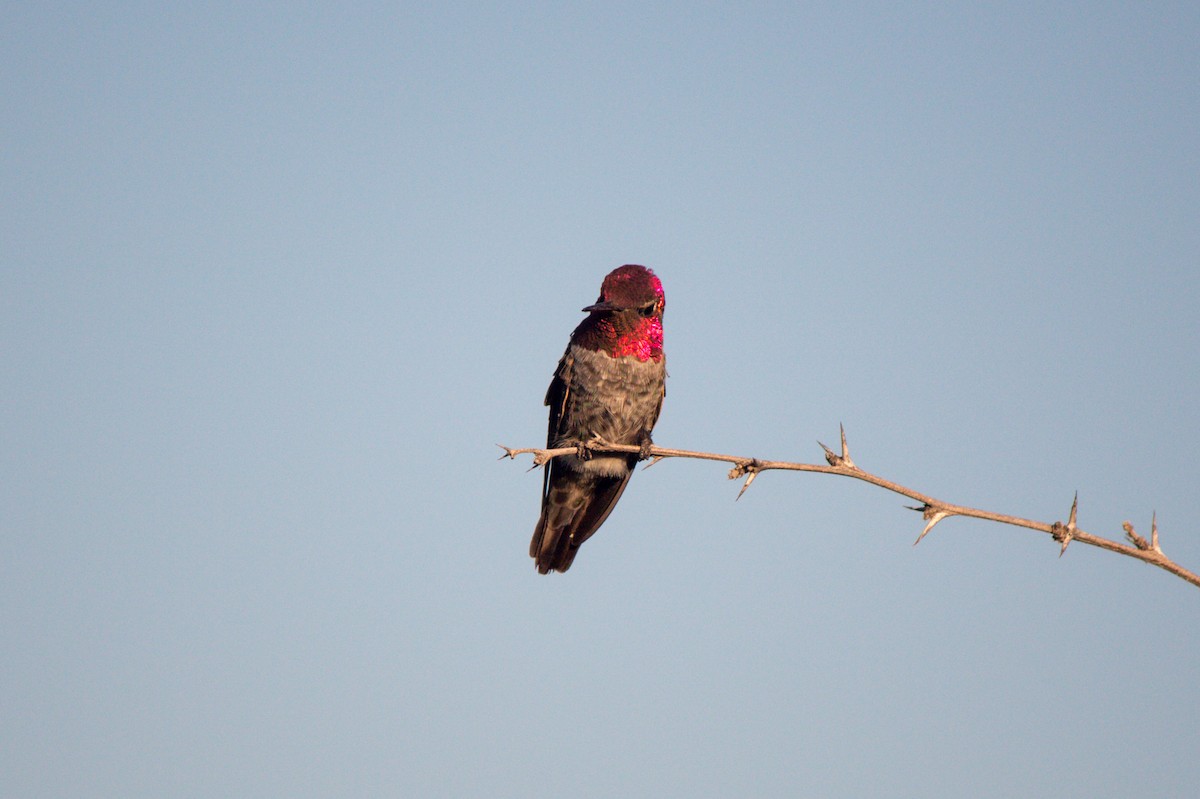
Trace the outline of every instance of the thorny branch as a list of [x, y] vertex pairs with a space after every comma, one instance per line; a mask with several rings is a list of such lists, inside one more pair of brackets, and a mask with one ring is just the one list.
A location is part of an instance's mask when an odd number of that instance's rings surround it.
[[[1123, 525], [1128, 544], [1087, 533], [1076, 526], [1078, 496], [1073, 500], [1066, 525], [1058, 520], [1051, 524], [944, 502], [863, 470], [851, 460], [843, 427], [840, 454], [821, 444], [828, 465], [775, 461], [654, 446], [648, 451], [654, 463], [661, 459], [675, 457], [719, 461], [733, 464], [728, 475], [730, 479], [747, 478], [738, 495], [739, 500], [760, 472], [771, 470], [812, 472], [850, 477], [872, 484], [921, 503], [910, 508], [922, 513], [926, 525], [914, 543], [918, 543], [942, 520], [952, 516], [972, 517], [1048, 533], [1060, 546], [1060, 558], [1071, 542], [1078, 542], [1134, 558], [1163, 569], [1200, 588], [1200, 576], [1180, 566], [1165, 555], [1159, 545], [1156, 517], [1152, 517], [1151, 536], [1149, 541], [1137, 533], [1127, 520]], [[579, 448], [574, 446], [553, 449], [533, 448], [514, 449], [500, 445], [506, 457], [513, 459], [522, 454], [533, 454], [534, 467], [543, 465], [554, 457], [579, 453]], [[639, 446], [612, 444], [597, 438], [583, 445], [594, 452], [619, 452], [641, 454]]]

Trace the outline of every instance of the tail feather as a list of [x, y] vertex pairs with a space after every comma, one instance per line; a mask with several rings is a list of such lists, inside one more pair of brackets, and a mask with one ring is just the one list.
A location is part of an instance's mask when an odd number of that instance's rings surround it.
[[552, 470], [543, 499], [542, 510], [531, 541], [530, 554], [535, 560], [539, 573], [545, 574], [551, 571], [565, 572], [569, 569], [579, 548], [606, 520], [628, 483], [632, 470], [621, 476], [594, 476], [566, 469]]

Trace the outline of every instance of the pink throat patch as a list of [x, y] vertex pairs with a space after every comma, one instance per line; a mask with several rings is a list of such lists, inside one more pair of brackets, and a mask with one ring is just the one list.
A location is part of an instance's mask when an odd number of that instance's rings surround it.
[[610, 325], [602, 322], [601, 327], [608, 327], [606, 338], [612, 341], [610, 353], [614, 357], [632, 356], [642, 361], [661, 361], [663, 354], [663, 329], [661, 319], [654, 317], [643, 319], [634, 331], [618, 337]]

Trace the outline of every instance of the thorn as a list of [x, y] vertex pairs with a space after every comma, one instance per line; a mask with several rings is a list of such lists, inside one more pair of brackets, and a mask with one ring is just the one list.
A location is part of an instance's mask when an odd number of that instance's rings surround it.
[[1051, 527], [1050, 533], [1053, 539], [1061, 543], [1061, 547], [1059, 557], [1061, 558], [1073, 537], [1073, 531], [1069, 529], [1067, 525], [1064, 525], [1060, 522], [1055, 522]]
[[515, 459], [516, 455], [516, 451], [512, 449], [500, 444], [495, 444], [505, 452], [497, 459], [502, 460], [505, 458]]
[[1051, 534], [1053, 538], [1061, 543], [1059, 557], [1062, 557], [1075, 534], [1077, 527], [1076, 528], [1078, 500], [1078, 492], [1076, 491], [1070, 511], [1068, 522], [1065, 526], [1060, 522], [1056, 522], [1052, 525]]
[[912, 510], [922, 512], [924, 518], [927, 522], [926, 526], [913, 544], [914, 547], [930, 532], [937, 523], [950, 516], [955, 515], [943, 509], [927, 504], [920, 506], [904, 506]]
[[743, 475], [747, 475], [747, 479], [735, 500], [740, 499], [745, 492], [754, 480], [760, 470], [760, 465], [757, 459], [752, 459], [735, 464], [730, 470], [728, 477], [731, 479], [737, 479]]
[[659, 455], [653, 455], [643, 468], [643, 470], [647, 469], [664, 459], [667, 456]]
[[1158, 534], [1156, 519], [1156, 510], [1152, 514], [1151, 546], [1151, 548], [1160, 555], [1163, 554], [1159, 545]]
[[839, 426], [841, 437], [842, 453], [841, 457], [844, 465], [852, 469], [857, 469], [849, 454], [848, 446], [844, 426], [841, 422]]
[[740, 500], [741, 497], [749, 487], [759, 473], [758, 471], [751, 471], [748, 476], [746, 481], [734, 501]]
[[929, 520], [922, 532], [914, 542], [914, 547], [931, 531], [936, 524], [951, 515], [945, 511], [937, 511], [928, 517]]
[[850, 458], [844, 426], [839, 424], [841, 443], [841, 455], [836, 454], [828, 447], [818, 440], [817, 443], [821, 446], [824, 451], [826, 460], [831, 466], [857, 470], [858, 468], [851, 458]]

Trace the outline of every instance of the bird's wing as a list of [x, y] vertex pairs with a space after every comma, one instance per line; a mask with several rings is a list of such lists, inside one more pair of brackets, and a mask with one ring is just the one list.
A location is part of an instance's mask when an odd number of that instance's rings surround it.
[[[569, 348], [560, 359], [546, 394], [544, 404], [549, 407], [549, 413], [547, 439], [547, 448], [553, 448], [561, 434], [561, 426], [569, 397], [573, 363]], [[551, 460], [544, 469], [543, 494], [543, 507], [547, 496], [551, 470], [555, 461]]]

